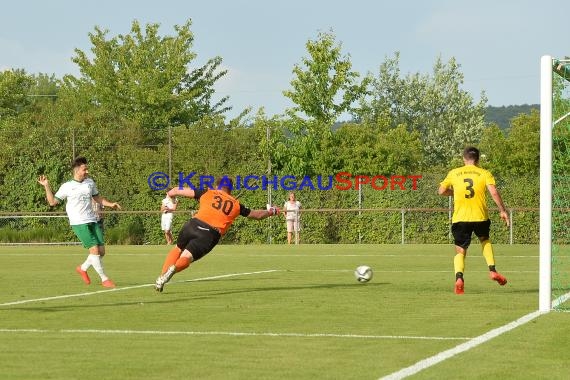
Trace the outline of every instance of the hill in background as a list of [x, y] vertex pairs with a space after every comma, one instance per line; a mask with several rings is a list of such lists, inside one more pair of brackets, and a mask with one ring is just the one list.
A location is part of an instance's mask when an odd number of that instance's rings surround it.
[[488, 123], [495, 123], [503, 130], [510, 128], [510, 120], [522, 113], [529, 114], [533, 108], [539, 111], [540, 105], [538, 104], [531, 105], [525, 104], [523, 105], [515, 105], [495, 107], [491, 106], [486, 107], [485, 120]]
[[[493, 106], [487, 106], [485, 110], [485, 123], [496, 123], [502, 131], [506, 130], [510, 128], [510, 121], [514, 118], [521, 114], [530, 114], [532, 109], [540, 110], [540, 104], [534, 104], [530, 105], [526, 104], [521, 105], [517, 105], [501, 106], [497, 107]], [[344, 124], [353, 122], [355, 121], [341, 121], [335, 123], [332, 128], [334, 132]]]

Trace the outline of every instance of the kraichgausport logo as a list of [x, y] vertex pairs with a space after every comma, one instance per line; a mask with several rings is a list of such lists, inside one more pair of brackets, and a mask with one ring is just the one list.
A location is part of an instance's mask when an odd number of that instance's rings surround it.
[[[382, 191], [386, 190], [395, 191], [418, 190], [418, 180], [422, 179], [422, 175], [392, 175], [388, 176], [382, 175], [354, 175], [348, 172], [340, 172], [334, 175], [301, 176], [287, 175], [281, 176], [253, 175], [223, 176], [218, 187], [228, 187], [234, 190], [265, 191], [269, 189], [276, 190], [296, 191], [305, 190], [338, 190], [342, 191], [351, 190], [358, 190], [364, 186], [369, 186], [375, 190]], [[209, 175], [199, 175], [195, 172], [186, 173], [178, 172], [177, 187], [181, 189], [187, 187], [193, 190], [215, 189], [216, 177]], [[151, 190], [164, 190], [171, 186], [170, 176], [163, 172], [154, 172], [146, 179]]]

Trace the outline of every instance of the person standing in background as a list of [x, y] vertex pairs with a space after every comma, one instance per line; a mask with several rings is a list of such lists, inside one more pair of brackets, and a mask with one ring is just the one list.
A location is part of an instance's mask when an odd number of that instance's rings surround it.
[[173, 244], [172, 225], [173, 221], [173, 213], [177, 207], [177, 201], [176, 197], [173, 198], [168, 195], [168, 191], [172, 188], [169, 188], [166, 193], [166, 197], [162, 200], [160, 208], [161, 214], [161, 228], [164, 233], [165, 238], [168, 245]]
[[295, 233], [295, 240], [296, 244], [299, 244], [300, 239], [299, 235], [300, 231], [300, 213], [301, 203], [297, 201], [293, 192], [290, 192], [288, 196], [290, 198], [285, 203], [283, 208], [283, 212], [285, 216], [286, 222], [287, 236], [287, 240], [288, 244], [291, 244], [293, 239], [293, 233]]

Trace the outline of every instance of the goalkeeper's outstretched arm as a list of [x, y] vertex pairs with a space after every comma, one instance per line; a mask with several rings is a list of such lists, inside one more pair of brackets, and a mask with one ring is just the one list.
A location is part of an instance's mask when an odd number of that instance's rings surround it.
[[247, 217], [251, 219], [257, 220], [261, 220], [269, 217], [278, 215], [280, 212], [279, 208], [274, 206], [270, 206], [272, 207], [269, 207], [265, 210], [251, 210], [251, 211]]
[[189, 188], [180, 188], [177, 187], [173, 188], [167, 192], [167, 195], [171, 197], [181, 196], [190, 198], [194, 198], [196, 194], [195, 191]]

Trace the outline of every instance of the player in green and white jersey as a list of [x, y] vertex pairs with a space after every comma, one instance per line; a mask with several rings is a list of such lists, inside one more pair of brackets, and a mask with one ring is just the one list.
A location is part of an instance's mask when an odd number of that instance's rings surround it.
[[102, 258], [105, 254], [104, 238], [102, 230], [92, 205], [92, 199], [101, 205], [114, 209], [122, 209], [118, 203], [109, 201], [100, 195], [95, 183], [89, 176], [87, 161], [86, 157], [78, 157], [72, 163], [73, 179], [63, 184], [54, 195], [49, 184], [48, 178], [44, 175], [39, 177], [38, 181], [45, 189], [47, 201], [50, 206], [55, 206], [66, 201], [66, 211], [72, 229], [89, 253], [84, 263], [77, 267], [76, 271], [87, 285], [91, 283], [87, 270], [92, 266], [100, 277], [104, 287], [112, 288], [116, 286], [103, 271]]

